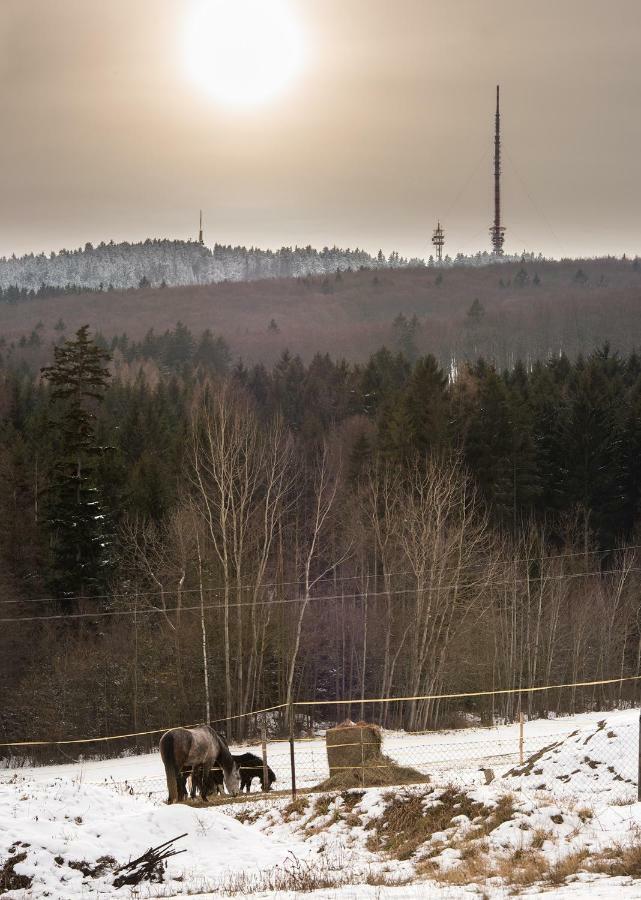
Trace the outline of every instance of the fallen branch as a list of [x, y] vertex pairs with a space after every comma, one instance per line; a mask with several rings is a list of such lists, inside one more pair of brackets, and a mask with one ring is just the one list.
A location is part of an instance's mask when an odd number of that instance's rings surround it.
[[187, 836], [187, 832], [156, 846], [150, 848], [139, 857], [118, 868], [114, 874], [118, 877], [114, 878], [113, 887], [119, 888], [125, 885], [137, 885], [144, 881], [162, 881], [165, 867], [162, 861], [186, 851], [185, 849], [177, 850], [172, 846], [175, 842]]

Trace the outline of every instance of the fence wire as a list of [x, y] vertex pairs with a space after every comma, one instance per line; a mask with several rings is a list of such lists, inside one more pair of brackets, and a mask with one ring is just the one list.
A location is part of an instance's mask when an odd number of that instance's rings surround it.
[[[262, 759], [261, 733], [266, 735], [267, 762], [277, 777], [272, 789], [278, 792], [407, 784], [423, 781], [469, 787], [499, 782], [514, 790], [583, 796], [605, 793], [610, 798], [637, 796], [639, 764], [639, 675], [621, 678], [543, 687], [417, 697], [340, 701], [297, 702], [288, 709], [281, 705], [253, 712], [244, 717], [245, 741], [229, 741], [233, 755], [249, 751]], [[166, 782], [157, 747], [162, 728], [140, 733], [87, 738], [0, 743], [0, 783], [18, 779], [39, 780], [66, 774], [127, 792], [165, 800]], [[434, 701], [439, 701], [438, 721], [462, 726], [409, 731], [383, 725], [404, 721], [413, 702], [418, 713], [433, 712]], [[509, 697], [514, 721], [510, 721], [492, 705]], [[260, 780], [253, 780], [251, 795], [260, 796]], [[354, 712], [365, 722], [341, 721]], [[224, 732], [225, 724], [214, 726]]]

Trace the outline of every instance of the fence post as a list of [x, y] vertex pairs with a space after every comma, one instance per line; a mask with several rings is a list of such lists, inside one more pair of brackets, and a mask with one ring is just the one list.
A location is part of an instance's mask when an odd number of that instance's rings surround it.
[[641, 800], [641, 713], [640, 711], [639, 722], [639, 731], [638, 754], [638, 769], [637, 792], [637, 797], [640, 802]]
[[294, 714], [292, 705], [290, 702], [289, 711], [289, 732], [290, 754], [291, 776], [291, 787], [292, 799], [296, 800], [296, 783], [295, 762], [294, 739]]
[[524, 715], [522, 710], [519, 715], [519, 760], [521, 766], [524, 762]]
[[268, 775], [267, 752], [267, 736], [266, 717], [266, 713], [263, 713], [261, 721], [261, 741], [263, 770], [263, 791], [269, 790], [270, 786]]
[[364, 762], [364, 756], [363, 733], [363, 728], [361, 725], [360, 730], [361, 757], [361, 777], [362, 787], [365, 787]]

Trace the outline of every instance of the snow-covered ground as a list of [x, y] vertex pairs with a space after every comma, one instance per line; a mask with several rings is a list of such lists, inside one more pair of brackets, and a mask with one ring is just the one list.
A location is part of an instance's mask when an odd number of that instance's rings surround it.
[[[174, 897], [201, 891], [203, 897], [223, 896], [234, 887], [278, 883], [278, 879], [264, 881], [265, 873], [352, 873], [359, 884], [321, 890], [313, 896], [343, 900], [362, 898], [468, 897], [482, 888], [434, 881], [423, 870], [421, 883], [395, 887], [381, 886], [381, 882], [416, 878], [415, 863], [426, 858], [439, 872], [462, 862], [461, 846], [473, 836], [473, 824], [463, 815], [402, 862], [367, 845], [373, 822], [383, 815], [393, 789], [368, 789], [348, 811], [340, 794], [330, 800], [326, 813], [320, 814], [313, 799], [294, 812], [287, 809], [288, 798], [256, 799], [245, 804], [202, 808], [165, 805], [164, 775], [158, 753], [145, 756], [0, 770], [0, 868], [8, 857], [23, 856], [13, 870], [32, 879], [31, 888], [19, 888], [4, 895], [12, 898], [49, 897], [55, 900], [96, 897]], [[490, 811], [507, 791], [514, 795], [514, 812], [486, 836], [488, 853], [498, 858], [534, 847], [533, 836], [538, 834], [542, 859], [558, 861], [575, 852], [601, 853], [607, 848], [641, 844], [641, 804], [635, 803], [639, 717], [635, 710], [589, 714], [525, 723], [525, 765], [519, 766], [518, 725], [419, 734], [385, 733], [384, 751], [399, 762], [431, 775], [431, 785], [397, 790], [418, 792], [427, 810], [446, 785], [454, 785], [470, 801]], [[115, 867], [186, 831], [177, 847], [187, 852], [168, 860], [163, 884], [146, 884], [138, 895], [112, 886]], [[548, 895], [562, 897], [641, 897], [641, 881], [578, 871], [570, 883], [555, 886]], [[328, 776], [323, 737], [296, 744], [297, 785], [312, 786]], [[278, 778], [275, 788], [289, 788], [289, 746], [283, 742], [270, 742], [268, 759]], [[488, 893], [499, 898], [510, 891], [495, 878]], [[491, 770], [496, 779], [486, 786], [484, 769]]]

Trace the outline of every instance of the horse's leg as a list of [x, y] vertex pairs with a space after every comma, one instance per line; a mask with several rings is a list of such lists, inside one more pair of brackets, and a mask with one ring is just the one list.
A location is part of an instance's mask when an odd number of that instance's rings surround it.
[[168, 792], [168, 803], [171, 804], [181, 799], [181, 791], [182, 781], [180, 773], [180, 767], [176, 761], [176, 751], [174, 734], [167, 732], [161, 739], [159, 748], [161, 756], [165, 769]]

